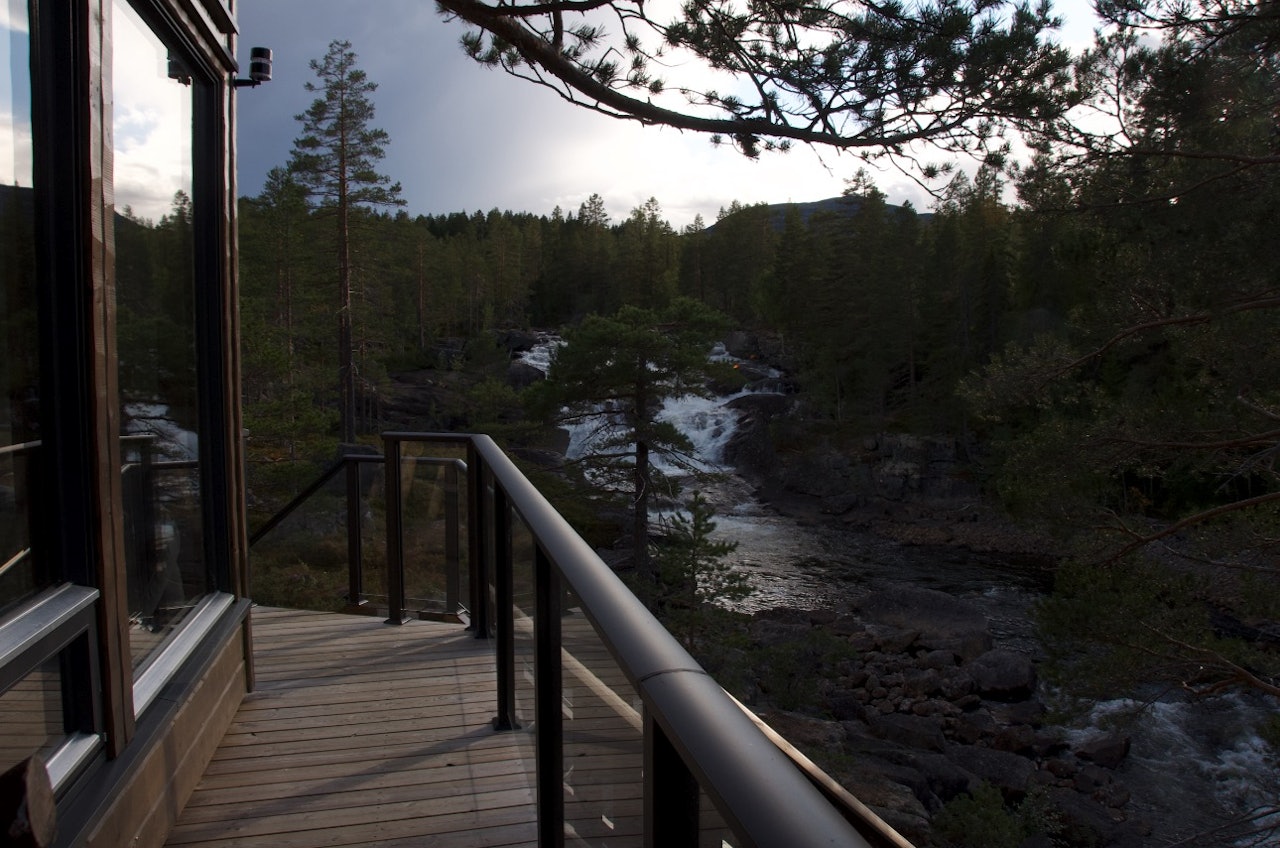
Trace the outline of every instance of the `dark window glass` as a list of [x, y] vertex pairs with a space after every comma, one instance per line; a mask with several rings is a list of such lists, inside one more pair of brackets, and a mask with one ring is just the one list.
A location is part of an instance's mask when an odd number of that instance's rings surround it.
[[33, 754], [39, 753], [48, 754], [65, 740], [62, 682], [58, 657], [53, 657], [0, 696], [0, 773], [5, 771]]
[[136, 670], [141, 670], [174, 634], [198, 599], [209, 591], [202, 532], [196, 344], [195, 265], [193, 242], [193, 88], [200, 84], [186, 63], [122, 0], [113, 5], [113, 98], [117, 348], [122, 429], [122, 483], [132, 651]]
[[39, 551], [33, 551], [29, 530], [40, 449], [37, 322], [32, 161], [31, 80], [28, 13], [26, 2], [0, 2], [0, 346], [0, 380], [5, 390], [0, 402], [0, 614], [49, 583], [39, 564]]

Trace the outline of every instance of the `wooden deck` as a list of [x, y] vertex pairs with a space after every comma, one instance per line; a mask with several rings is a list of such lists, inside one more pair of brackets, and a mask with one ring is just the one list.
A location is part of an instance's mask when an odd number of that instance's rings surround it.
[[257, 679], [168, 840], [170, 846], [309, 848], [316, 846], [532, 846], [536, 841], [533, 738], [526, 732], [495, 733], [489, 725], [495, 711], [493, 650], [489, 642], [475, 640], [459, 626], [418, 621], [392, 628], [377, 618], [258, 608], [252, 610]]

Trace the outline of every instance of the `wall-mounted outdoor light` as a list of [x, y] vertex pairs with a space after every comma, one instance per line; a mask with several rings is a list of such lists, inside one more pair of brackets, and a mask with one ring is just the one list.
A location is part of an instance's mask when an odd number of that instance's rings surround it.
[[264, 47], [252, 47], [250, 53], [249, 79], [233, 79], [233, 85], [237, 87], [248, 86], [256, 86], [262, 83], [272, 81], [272, 50]]

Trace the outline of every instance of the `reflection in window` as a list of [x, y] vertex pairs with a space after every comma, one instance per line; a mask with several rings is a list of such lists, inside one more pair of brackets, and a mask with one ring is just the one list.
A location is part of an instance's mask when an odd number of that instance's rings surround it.
[[122, 484], [132, 652], [135, 669], [142, 670], [171, 637], [198, 599], [210, 589], [203, 553], [195, 333], [192, 167], [193, 81], [186, 68], [123, 0], [113, 4], [114, 161], [117, 349], [121, 414]]
[[53, 657], [0, 695], [0, 774], [33, 754], [40, 753], [46, 756], [65, 740], [62, 682], [58, 657]]
[[31, 80], [27, 2], [0, 1], [0, 347], [0, 383], [5, 391], [0, 400], [0, 613], [49, 583], [39, 566], [38, 553], [31, 550], [29, 526], [39, 448], [38, 354], [31, 153]]

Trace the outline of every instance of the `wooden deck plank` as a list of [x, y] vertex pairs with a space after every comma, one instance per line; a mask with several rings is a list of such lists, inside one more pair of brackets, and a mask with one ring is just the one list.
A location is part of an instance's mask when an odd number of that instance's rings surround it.
[[199, 848], [271, 846], [281, 848], [358, 845], [464, 845], [482, 848], [516, 848], [536, 843], [536, 814], [533, 803], [533, 739], [527, 732], [495, 733], [489, 724], [495, 706], [493, 646], [452, 625], [421, 621], [390, 628], [379, 619], [257, 608], [253, 612], [257, 690], [247, 697], [166, 844]]

